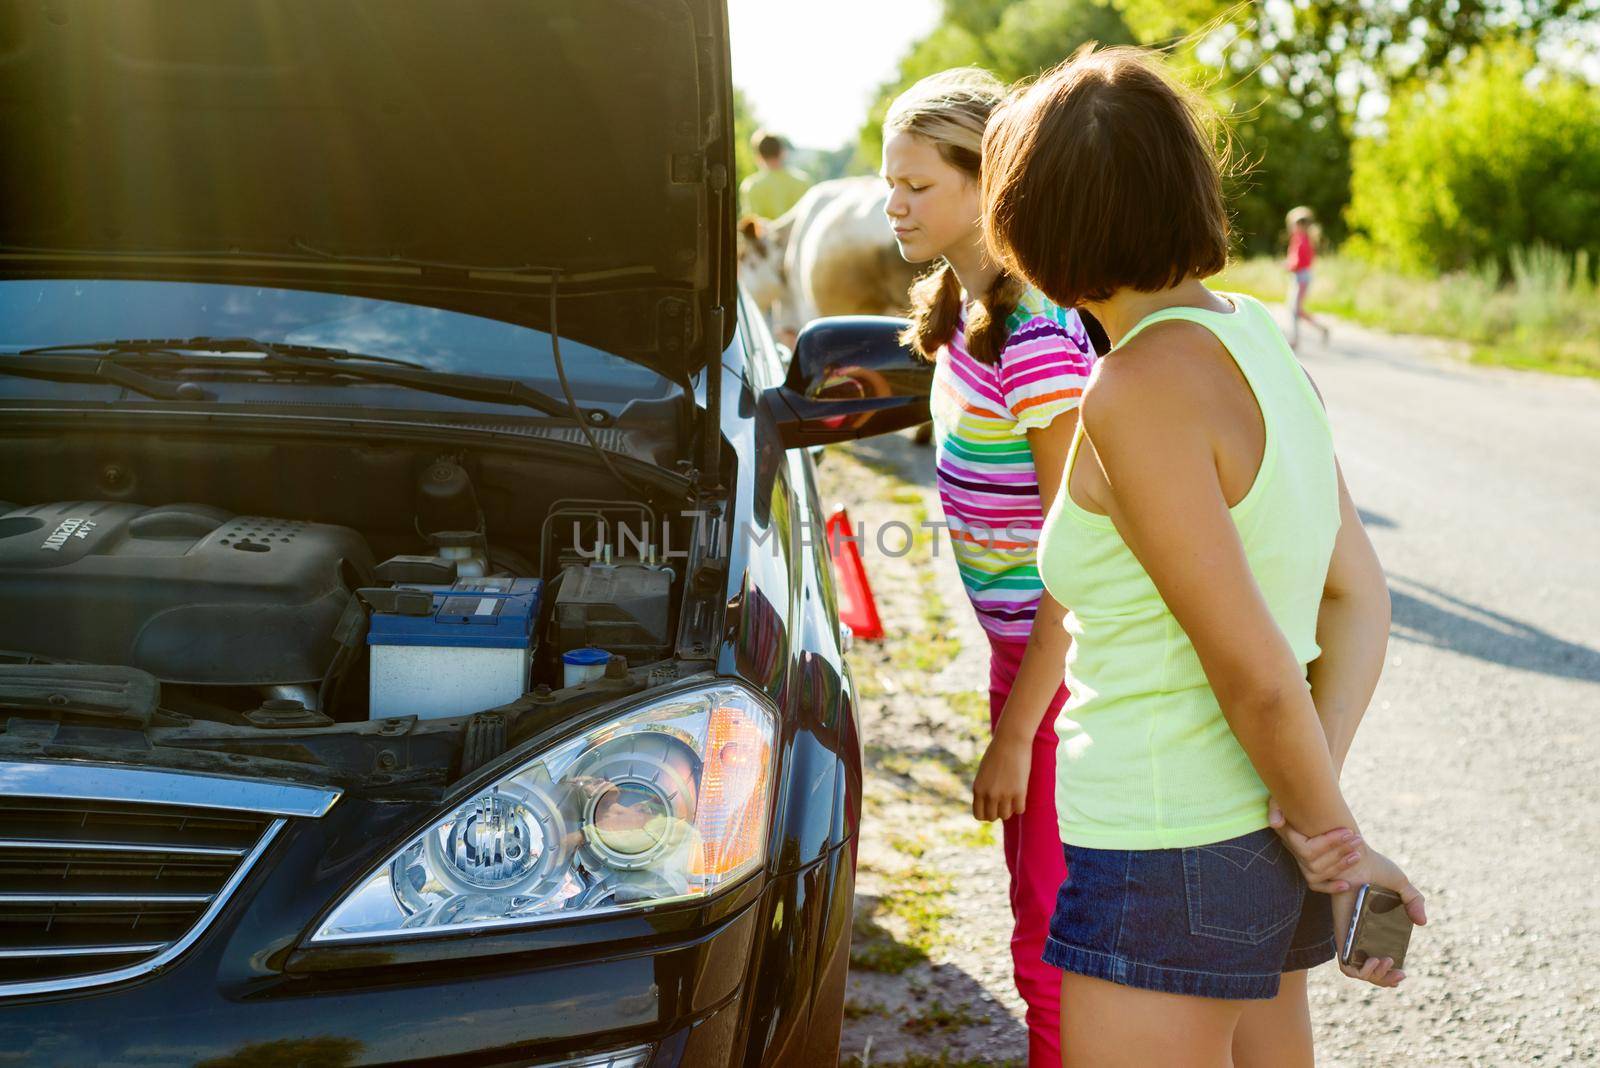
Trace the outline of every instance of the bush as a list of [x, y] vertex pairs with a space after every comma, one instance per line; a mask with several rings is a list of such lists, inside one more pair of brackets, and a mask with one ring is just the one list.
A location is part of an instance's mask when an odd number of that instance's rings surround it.
[[1366, 234], [1372, 248], [1383, 258], [1410, 270], [1463, 271], [1491, 261], [1505, 277], [1517, 269], [1512, 250], [1545, 245], [1570, 255], [1586, 248], [1600, 253], [1600, 88], [1575, 78], [1536, 68], [1531, 52], [1503, 48], [1480, 51], [1441, 83], [1395, 95], [1385, 136], [1355, 143], [1349, 223]]

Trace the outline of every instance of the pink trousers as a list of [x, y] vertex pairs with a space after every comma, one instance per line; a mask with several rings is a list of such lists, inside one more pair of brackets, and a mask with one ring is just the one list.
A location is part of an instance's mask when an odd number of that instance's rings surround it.
[[[1060, 972], [1042, 960], [1042, 952], [1058, 891], [1067, 873], [1055, 812], [1056, 717], [1068, 695], [1065, 686], [1058, 689], [1034, 737], [1025, 812], [1002, 822], [1004, 851], [1010, 878], [1010, 902], [1014, 920], [1011, 948], [1016, 986], [1026, 1005], [1026, 1019], [1029, 1035], [1029, 1068], [1057, 1068], [1060, 1064]], [[1026, 648], [1026, 642], [991, 637], [990, 701], [992, 726], [999, 720]]]

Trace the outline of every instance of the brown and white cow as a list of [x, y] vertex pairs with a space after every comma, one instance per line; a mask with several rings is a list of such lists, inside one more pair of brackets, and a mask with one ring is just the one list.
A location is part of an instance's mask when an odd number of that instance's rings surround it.
[[748, 218], [740, 224], [738, 278], [767, 317], [778, 339], [792, 345], [795, 334], [814, 317], [847, 314], [906, 314], [908, 288], [921, 268], [902, 260], [884, 212], [887, 190], [883, 182], [871, 176], [824, 181], [810, 189], [791, 210], [775, 222]]

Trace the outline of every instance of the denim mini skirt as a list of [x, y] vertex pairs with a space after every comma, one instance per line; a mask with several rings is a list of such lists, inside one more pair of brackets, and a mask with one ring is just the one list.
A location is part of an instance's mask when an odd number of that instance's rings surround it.
[[1282, 972], [1308, 969], [1334, 958], [1330, 897], [1309, 891], [1293, 857], [1270, 827], [1232, 839], [1193, 848], [1124, 851], [1064, 846], [1069, 874], [1059, 891], [1043, 955], [1045, 961], [1063, 970], [1134, 987], [1218, 999], [1270, 999], [1277, 994]]

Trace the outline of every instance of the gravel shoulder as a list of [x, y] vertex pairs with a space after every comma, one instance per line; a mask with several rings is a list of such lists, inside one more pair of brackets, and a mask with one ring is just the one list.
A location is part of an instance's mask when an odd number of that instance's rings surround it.
[[855, 932], [842, 1061], [847, 1065], [1017, 1065], [1027, 1054], [1022, 1004], [1012, 985], [1008, 944], [1011, 921], [998, 825], [979, 824], [970, 814], [970, 781], [988, 735], [988, 644], [967, 604], [943, 530], [922, 527], [942, 517], [931, 479], [932, 449], [899, 434], [828, 451], [817, 472], [823, 502], [844, 504], [867, 537], [862, 552], [887, 637], [879, 642], [857, 641], [850, 656], [861, 699], [866, 785], [858, 872]]

